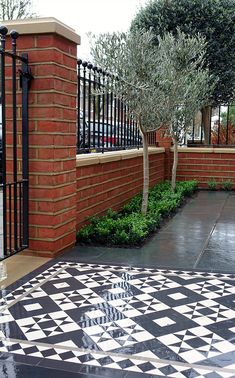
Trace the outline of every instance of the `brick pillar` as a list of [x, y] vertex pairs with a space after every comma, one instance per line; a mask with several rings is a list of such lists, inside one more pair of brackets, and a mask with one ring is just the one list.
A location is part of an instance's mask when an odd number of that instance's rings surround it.
[[71, 29], [53, 18], [27, 20], [7, 22], [8, 28], [17, 30], [20, 34], [18, 41], [18, 52], [28, 52], [29, 62], [34, 77], [29, 94], [29, 222], [29, 249], [25, 253], [47, 256], [53, 256], [74, 245], [76, 238], [76, 106], [77, 72], [76, 66], [77, 54], [77, 46], [80, 42], [80, 37]]

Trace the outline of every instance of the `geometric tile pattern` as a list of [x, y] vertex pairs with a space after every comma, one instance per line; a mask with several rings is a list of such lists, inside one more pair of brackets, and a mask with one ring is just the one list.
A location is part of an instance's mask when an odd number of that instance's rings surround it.
[[29, 358], [40, 358], [107, 368], [166, 377], [235, 377], [235, 344], [234, 340], [235, 330], [235, 276], [226, 274], [126, 267], [107, 265], [59, 262], [5, 296], [0, 301], [0, 352], [15, 354]]

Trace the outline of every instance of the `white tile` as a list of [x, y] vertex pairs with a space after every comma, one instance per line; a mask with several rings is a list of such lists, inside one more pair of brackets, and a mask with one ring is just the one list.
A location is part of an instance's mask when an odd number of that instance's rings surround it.
[[125, 290], [119, 287], [115, 288], [113, 288], [108, 290], [109, 292], [113, 294], [118, 294], [126, 292], [125, 291]]
[[170, 308], [169, 307], [169, 306], [166, 305], [162, 303], [157, 303], [159, 304], [155, 304], [151, 305], [150, 309], [154, 309], [156, 311], [162, 311]]
[[104, 332], [103, 328], [102, 328], [98, 325], [96, 326], [94, 326], [83, 328], [83, 331], [87, 333], [89, 335], [99, 335], [97, 334], [102, 333]]
[[136, 323], [130, 319], [120, 319], [122, 320], [118, 320], [114, 322], [122, 328], [126, 328], [131, 327], [136, 325]]
[[135, 317], [142, 315], [143, 314], [139, 311], [135, 309], [131, 309], [127, 310], [124, 310], [123, 313], [126, 317], [130, 318]]
[[164, 317], [162, 318], [161, 318], [153, 320], [155, 323], [162, 327], [168, 326], [176, 323], [174, 322], [176, 321], [174, 321], [168, 317]]
[[217, 349], [222, 353], [228, 353], [234, 351], [235, 351], [235, 345], [234, 345], [231, 343], [225, 340], [223, 341], [221, 341], [213, 345], [216, 349]]
[[153, 299], [152, 296], [151, 296], [147, 294], [139, 294], [141, 295], [137, 295], [135, 298], [141, 301], [146, 301], [150, 300], [151, 301]]
[[97, 318], [105, 316], [105, 313], [100, 310], [92, 310], [94, 311], [86, 312], [85, 315], [87, 316], [91, 319]]
[[99, 297], [95, 298], [90, 298], [89, 301], [91, 304], [100, 304], [105, 302], [105, 300]]
[[101, 342], [98, 343], [98, 346], [102, 349], [100, 350], [106, 351], [110, 351], [115, 349], [120, 348], [120, 344], [116, 342], [116, 341], [112, 339], [113, 340], [108, 340]]
[[180, 357], [182, 357], [186, 362], [191, 363], [195, 363], [199, 361], [204, 359], [204, 358], [203, 354], [200, 353], [195, 350], [191, 350], [189, 351], [185, 351], [187, 352], [180, 353]]
[[137, 333], [132, 334], [132, 337], [139, 342], [142, 342], [156, 338], [153, 335], [146, 331], [142, 331]]
[[167, 335], [161, 336], [157, 339], [165, 345], [168, 346], [175, 344], [181, 341], [182, 340], [178, 338], [178, 337], [173, 334], [169, 334]]
[[25, 305], [24, 307], [26, 311], [32, 311], [42, 309], [42, 306], [38, 303], [34, 303], [36, 304]]
[[53, 285], [54, 287], [58, 289], [62, 288], [66, 288], [70, 286], [70, 285], [65, 282], [62, 283], [54, 284]]
[[181, 293], [176, 293], [168, 295], [168, 296], [174, 300], [178, 300], [182, 299], [187, 298], [186, 296]]
[[108, 304], [112, 305], [114, 307], [122, 306], [126, 305], [126, 302], [121, 299], [116, 299], [114, 300], [108, 301]]

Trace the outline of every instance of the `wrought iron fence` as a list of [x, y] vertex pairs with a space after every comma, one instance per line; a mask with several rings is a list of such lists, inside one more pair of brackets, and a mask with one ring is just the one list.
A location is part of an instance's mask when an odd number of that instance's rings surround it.
[[32, 77], [30, 71], [27, 54], [18, 55], [16, 49], [16, 41], [19, 35], [15, 30], [10, 33], [12, 50], [7, 52], [5, 48], [8, 29], [4, 26], [0, 26], [0, 74], [1, 112], [0, 140], [1, 138], [0, 155], [1, 178], [0, 187], [0, 197], [2, 210], [0, 212], [2, 227], [0, 234], [0, 259], [5, 258], [28, 247], [29, 240], [28, 205], [28, 194], [29, 190], [28, 173], [28, 97], [29, 83]]
[[185, 143], [189, 146], [206, 145], [223, 146], [235, 146], [235, 104], [228, 105], [222, 105], [217, 107], [213, 107], [209, 108], [209, 111], [207, 125], [206, 127], [205, 122], [202, 118], [201, 112], [196, 116], [193, 124], [192, 129], [188, 134], [186, 138]]
[[[128, 149], [135, 148], [139, 148], [142, 144], [142, 140], [138, 126], [134, 116], [129, 111], [127, 103], [116, 97], [114, 93], [110, 93], [107, 91], [102, 92], [102, 88], [107, 87], [112, 79], [112, 75], [82, 60], [77, 60], [78, 70], [77, 119], [77, 153], [95, 152], [99, 152]], [[148, 133], [148, 140], [150, 145], [155, 145], [155, 131]], [[97, 95], [98, 90], [101, 94]]]

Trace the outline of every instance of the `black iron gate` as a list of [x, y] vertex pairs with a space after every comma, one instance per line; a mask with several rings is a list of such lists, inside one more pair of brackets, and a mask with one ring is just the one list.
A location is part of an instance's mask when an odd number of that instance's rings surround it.
[[28, 129], [28, 91], [31, 78], [27, 54], [17, 55], [16, 48], [16, 41], [19, 35], [16, 31], [12, 31], [10, 35], [11, 51], [6, 50], [6, 36], [9, 30], [4, 26], [0, 26], [0, 38], [1, 42], [0, 51], [0, 83], [2, 123], [1, 128], [2, 139], [1, 142], [1, 176], [0, 192], [2, 203], [1, 219], [2, 218], [1, 236], [2, 251], [0, 251], [0, 259], [5, 258], [28, 247], [28, 240], [29, 236], [28, 227]]

